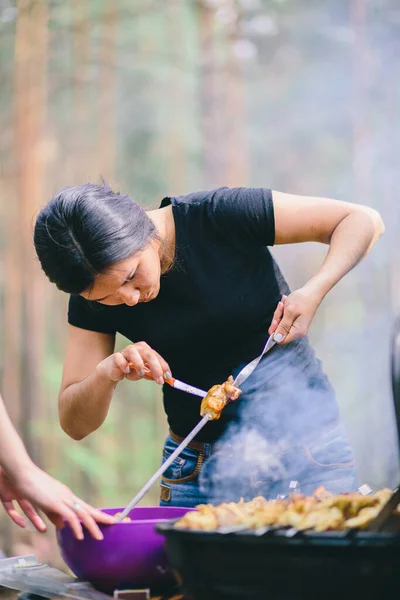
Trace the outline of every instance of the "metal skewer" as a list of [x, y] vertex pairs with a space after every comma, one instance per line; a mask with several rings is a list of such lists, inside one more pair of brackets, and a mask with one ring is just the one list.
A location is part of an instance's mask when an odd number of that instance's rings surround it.
[[166, 461], [160, 467], [131, 501], [120, 515], [116, 519], [117, 522], [121, 522], [130, 512], [144, 496], [158, 478], [162, 476], [165, 471], [180, 454], [198, 433], [208, 422], [211, 418], [210, 414], [206, 414], [197, 425], [180, 444]]

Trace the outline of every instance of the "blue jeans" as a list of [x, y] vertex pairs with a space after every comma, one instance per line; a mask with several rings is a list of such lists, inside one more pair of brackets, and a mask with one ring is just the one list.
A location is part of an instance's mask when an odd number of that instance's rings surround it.
[[[258, 495], [271, 499], [290, 493], [291, 482], [297, 481], [302, 494], [310, 495], [320, 484], [333, 494], [358, 490], [352, 448], [340, 423], [334, 392], [306, 338], [284, 346], [275, 346], [262, 360], [254, 372], [243, 385], [241, 398], [226, 407], [223, 412], [229, 417], [229, 425], [221, 438], [214, 443], [203, 443], [200, 449], [186, 448], [164, 474], [161, 484], [160, 505], [165, 506], [195, 506], [200, 503], [248, 500]], [[168, 435], [164, 448], [163, 460], [167, 459], [179, 444]], [[243, 365], [233, 370], [234, 377]]]

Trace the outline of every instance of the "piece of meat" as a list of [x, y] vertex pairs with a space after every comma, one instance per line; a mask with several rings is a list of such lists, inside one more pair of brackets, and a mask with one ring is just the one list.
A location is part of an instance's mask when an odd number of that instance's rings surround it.
[[211, 420], [215, 420], [219, 419], [223, 409], [229, 401], [232, 401], [237, 399], [241, 393], [241, 390], [233, 385], [234, 380], [232, 376], [229, 376], [228, 380], [221, 384], [212, 386], [202, 401], [200, 411], [201, 416], [203, 417], [207, 414], [211, 415]]
[[[131, 518], [127, 516], [122, 520], [122, 524], [123, 523], [131, 522]], [[113, 515], [116, 519], [117, 518], [123, 513], [119, 512], [118, 512]]]
[[366, 507], [360, 510], [360, 512], [356, 516], [346, 520], [344, 523], [344, 528], [352, 528], [356, 527], [361, 529], [367, 526], [377, 515], [381, 509], [381, 506], [375, 506], [373, 507]]
[[330, 498], [332, 495], [331, 493], [326, 490], [324, 486], [320, 485], [313, 493], [313, 496], [320, 501]]

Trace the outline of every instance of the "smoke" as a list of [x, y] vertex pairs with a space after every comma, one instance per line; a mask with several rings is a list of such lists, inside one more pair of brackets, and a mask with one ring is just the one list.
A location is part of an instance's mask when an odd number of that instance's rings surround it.
[[330, 492], [339, 493], [356, 489], [356, 484], [350, 464], [353, 459], [352, 450], [344, 429], [339, 420], [339, 414], [334, 392], [307, 340], [303, 339], [286, 346], [276, 346], [264, 358], [242, 387], [243, 394], [237, 401], [225, 407], [226, 415], [232, 421], [224, 434], [215, 445], [212, 455], [205, 463], [200, 475], [200, 488], [215, 502], [238, 500], [242, 497], [248, 500], [259, 494], [269, 498], [288, 494], [294, 481], [302, 493], [311, 494], [320, 485], [324, 485]]
[[254, 428], [246, 426], [241, 427], [236, 424], [230, 428], [217, 445], [216, 450], [207, 462], [200, 475], [200, 487], [202, 491], [207, 493], [214, 502], [237, 501], [242, 497], [249, 500], [260, 492], [260, 484], [266, 481], [277, 482], [287, 477], [287, 472], [280, 458], [279, 445], [269, 443], [261, 432]]

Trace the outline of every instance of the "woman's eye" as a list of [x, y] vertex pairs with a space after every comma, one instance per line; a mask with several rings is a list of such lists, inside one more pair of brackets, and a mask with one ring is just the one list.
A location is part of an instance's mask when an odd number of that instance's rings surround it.
[[133, 280], [136, 275], [136, 270], [127, 280], [127, 282], [129, 282]]

